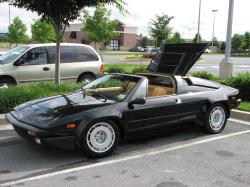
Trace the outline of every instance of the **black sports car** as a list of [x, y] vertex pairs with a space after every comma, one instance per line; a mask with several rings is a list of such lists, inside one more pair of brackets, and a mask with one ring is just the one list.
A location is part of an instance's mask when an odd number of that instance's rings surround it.
[[13, 125], [17, 133], [23, 137], [34, 141], [40, 144], [52, 141], [73, 141], [77, 147], [88, 155], [94, 157], [102, 157], [111, 153], [115, 148], [120, 140], [126, 140], [132, 137], [151, 132], [180, 123], [193, 121], [202, 126], [209, 133], [219, 133], [223, 130], [230, 115], [230, 110], [241, 102], [238, 98], [239, 90], [214, 82], [197, 78], [185, 76], [188, 71], [206, 49], [208, 44], [202, 44], [179, 44], [163, 45], [157, 55], [150, 64], [147, 72], [134, 75], [120, 74], [107, 74], [83, 87], [82, 89], [75, 92], [42, 99], [26, 103], [16, 107], [6, 115], [6, 119]]

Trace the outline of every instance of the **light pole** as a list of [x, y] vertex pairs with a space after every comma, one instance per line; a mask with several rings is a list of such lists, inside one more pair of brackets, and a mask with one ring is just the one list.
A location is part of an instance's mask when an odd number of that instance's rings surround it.
[[223, 59], [222, 60], [220, 64], [220, 77], [221, 79], [225, 79], [231, 75], [233, 75], [233, 68], [234, 64], [232, 59], [230, 58], [231, 54], [231, 44], [232, 30], [233, 20], [233, 16], [234, 0], [229, 0], [228, 20], [227, 27], [227, 32], [226, 45], [225, 54], [225, 58]]
[[218, 13], [218, 10], [214, 9], [212, 11], [214, 15], [213, 22], [213, 26], [212, 39], [212, 49], [211, 47], [212, 51], [211, 49], [212, 53], [214, 50], [213, 51], [214, 43], [214, 36], [215, 22], [215, 15], [217, 11]]
[[197, 35], [198, 33], [197, 38], [197, 43], [201, 42], [200, 41], [200, 22], [201, 8], [201, 0], [199, 0], [199, 9], [198, 22], [198, 30]]

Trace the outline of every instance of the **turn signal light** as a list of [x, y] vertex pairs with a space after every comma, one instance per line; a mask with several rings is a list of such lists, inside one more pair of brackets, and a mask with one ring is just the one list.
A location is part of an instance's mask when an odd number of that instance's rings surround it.
[[231, 98], [232, 101], [236, 101], [237, 99], [238, 98], [234, 96], [232, 97]]
[[105, 65], [101, 64], [100, 69], [100, 73], [103, 73], [104, 71], [104, 66]]
[[72, 123], [68, 124], [66, 126], [67, 129], [72, 129], [76, 128], [76, 124]]

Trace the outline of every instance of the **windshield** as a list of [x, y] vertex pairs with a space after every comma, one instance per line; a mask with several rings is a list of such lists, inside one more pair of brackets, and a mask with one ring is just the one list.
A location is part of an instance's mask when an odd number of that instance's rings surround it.
[[29, 47], [25, 46], [21, 46], [23, 47], [19, 47], [15, 48], [0, 56], [0, 64], [6, 64], [10, 63], [14, 60], [19, 56], [24, 53], [28, 48], [29, 50]]
[[86, 95], [90, 95], [94, 97], [99, 96], [101, 97], [99, 98], [106, 98], [110, 100], [121, 101], [123, 101], [140, 80], [140, 79], [141, 78], [132, 76], [126, 75], [106, 75], [90, 83], [83, 87], [84, 90]]

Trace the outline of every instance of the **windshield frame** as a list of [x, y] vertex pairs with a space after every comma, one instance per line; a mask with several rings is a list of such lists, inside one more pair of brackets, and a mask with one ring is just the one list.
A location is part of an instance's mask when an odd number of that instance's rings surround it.
[[108, 99], [116, 102], [129, 102], [133, 96], [137, 89], [146, 78], [142, 76], [134, 75], [127, 74], [117, 73], [108, 73], [110, 74], [106, 74], [99, 78], [89, 83], [82, 87], [82, 90], [85, 92], [86, 89], [89, 89], [85, 87], [94, 83], [93, 82], [103, 78], [106, 76], [118, 75], [123, 76], [133, 77], [138, 78], [138, 80], [134, 87], [130, 91], [123, 100], [119, 101], [119, 100]]
[[[0, 57], [0, 61], [1, 61], [0, 65], [5, 65], [10, 64], [14, 62], [19, 58], [30, 49], [30, 47], [25, 45], [24, 46], [16, 47], [8, 51], [2, 55]], [[6, 64], [3, 60], [3, 58], [18, 50], [19, 49], [20, 49], [23, 48], [25, 49], [19, 54], [17, 54], [17, 56], [12, 59], [8, 62]]]

